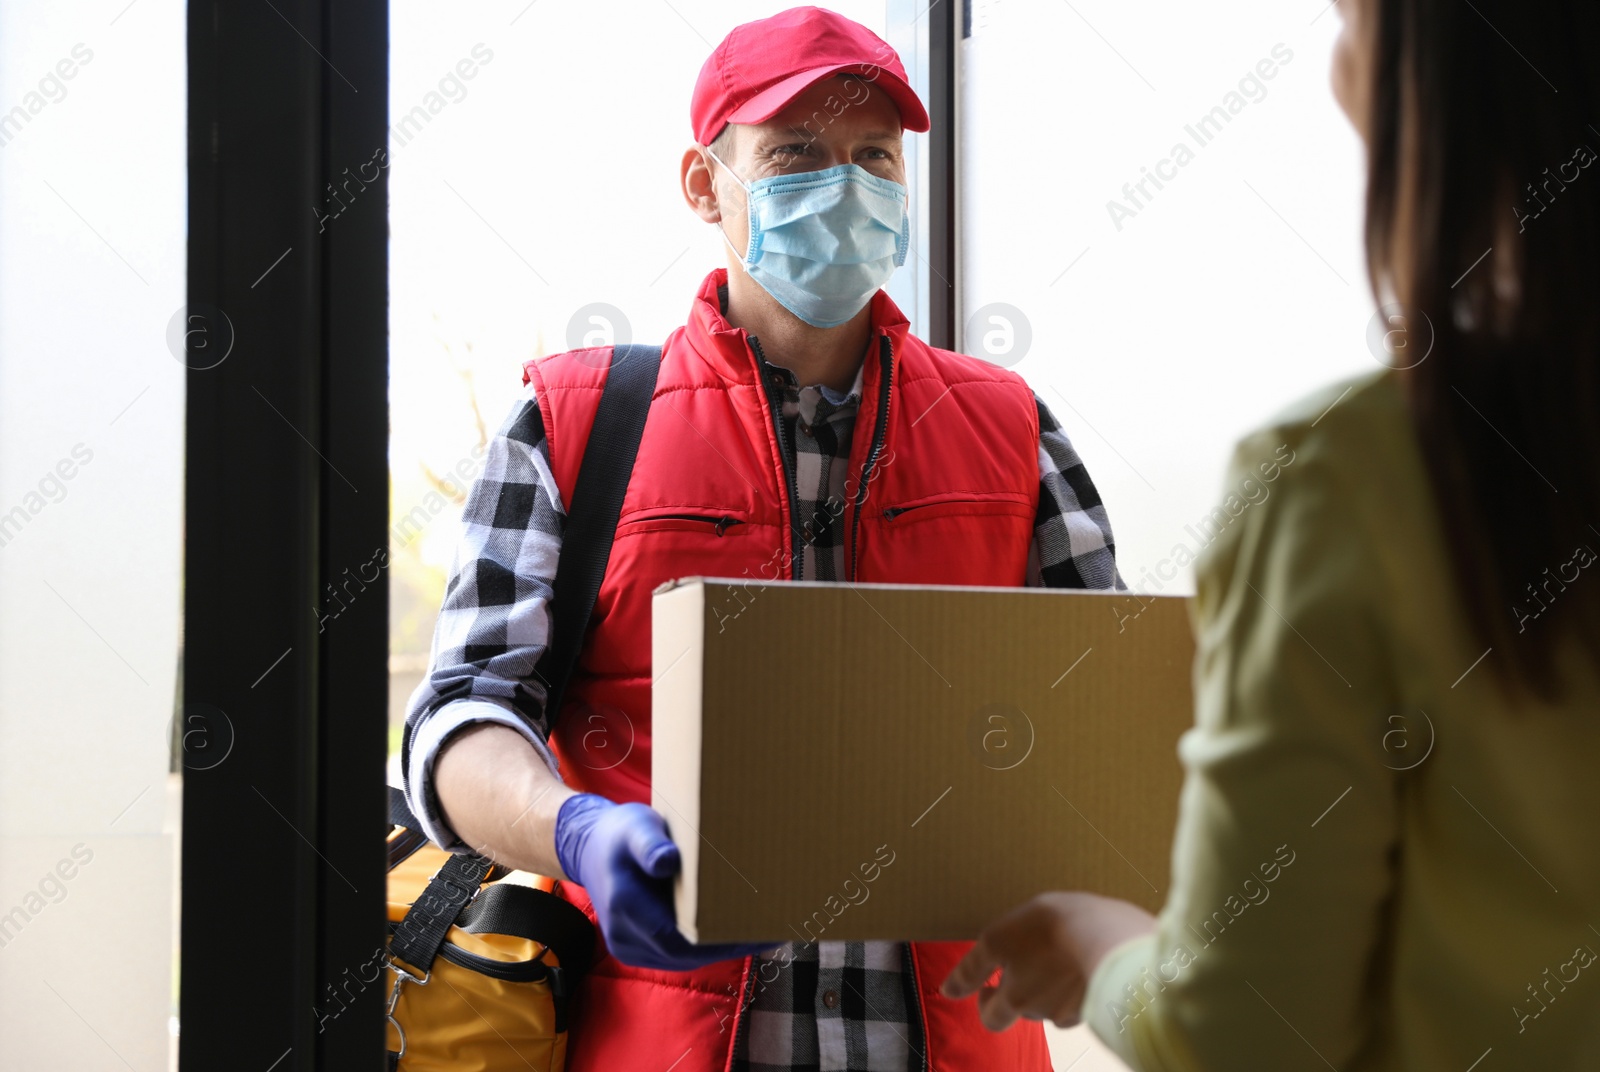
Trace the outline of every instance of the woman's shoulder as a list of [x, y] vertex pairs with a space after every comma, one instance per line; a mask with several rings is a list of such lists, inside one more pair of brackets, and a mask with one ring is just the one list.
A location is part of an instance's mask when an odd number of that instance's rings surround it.
[[[1249, 581], [1259, 595], [1292, 616], [1289, 606], [1317, 604], [1319, 614], [1343, 613], [1360, 605], [1367, 621], [1398, 624], [1408, 615], [1408, 604], [1439, 606], [1448, 588], [1432, 494], [1400, 378], [1393, 370], [1382, 369], [1334, 382], [1290, 403], [1239, 442], [1230, 464], [1228, 488], [1244, 488], [1241, 499], [1253, 492], [1258, 502], [1207, 546], [1195, 564], [1197, 593], [1202, 603], [1217, 607], [1234, 586]], [[1271, 455], [1272, 464], [1263, 469], [1258, 460]]]
[[1402, 388], [1393, 370], [1379, 369], [1331, 382], [1282, 407], [1270, 418], [1240, 440], [1241, 448], [1269, 440], [1275, 444], [1286, 444], [1298, 454], [1305, 453], [1310, 461], [1332, 461], [1354, 467], [1391, 456], [1411, 435]]
[[1331, 570], [1338, 560], [1350, 566], [1349, 573], [1374, 578], [1386, 572], [1376, 561], [1388, 554], [1375, 534], [1403, 535], [1395, 529], [1419, 523], [1416, 510], [1422, 468], [1400, 384], [1391, 370], [1381, 369], [1328, 384], [1290, 403], [1237, 442], [1229, 466], [1224, 507], [1230, 511], [1241, 502], [1260, 502], [1245, 525], [1231, 524], [1197, 562], [1197, 584], [1239, 567], [1238, 556], [1250, 552], [1269, 553], [1269, 548], [1250, 535], [1270, 535], [1270, 554], [1320, 562]]

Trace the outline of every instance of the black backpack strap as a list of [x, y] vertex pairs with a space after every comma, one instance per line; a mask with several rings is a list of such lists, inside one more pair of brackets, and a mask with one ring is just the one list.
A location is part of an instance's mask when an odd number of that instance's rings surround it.
[[412, 831], [421, 831], [422, 827], [410, 809], [403, 789], [393, 786], [388, 786], [388, 825], [403, 827]]
[[547, 648], [535, 671], [546, 686], [546, 722], [553, 726], [584, 639], [590, 617], [604, 577], [625, 492], [629, 483], [660, 368], [661, 348], [656, 346], [615, 346], [564, 526], [551, 604], [551, 626]]
[[390, 829], [386, 842], [387, 867], [390, 872], [431, 843], [407, 805], [403, 790], [393, 786], [388, 786], [389, 810], [388, 821]]

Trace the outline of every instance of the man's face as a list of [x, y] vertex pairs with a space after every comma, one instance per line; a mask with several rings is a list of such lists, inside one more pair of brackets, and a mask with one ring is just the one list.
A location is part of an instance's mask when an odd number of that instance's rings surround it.
[[[886, 93], [866, 77], [851, 74], [825, 79], [802, 93], [783, 110], [762, 124], [733, 126], [730, 152], [717, 152], [747, 185], [770, 176], [823, 170], [843, 164], [855, 163], [873, 175], [905, 185], [906, 181], [899, 111]], [[734, 247], [743, 251], [749, 240], [745, 195], [732, 176], [708, 158], [722, 211], [722, 226]]]

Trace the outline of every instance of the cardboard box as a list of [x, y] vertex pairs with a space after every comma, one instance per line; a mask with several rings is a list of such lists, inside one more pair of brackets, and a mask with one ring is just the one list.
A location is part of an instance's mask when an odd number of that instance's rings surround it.
[[1176, 740], [1192, 723], [1190, 623], [1184, 598], [1051, 590], [731, 581], [696, 578], [659, 589], [653, 605], [653, 805], [665, 816], [683, 855], [675, 908], [682, 933], [696, 941], [969, 940], [995, 918], [1042, 890], [1083, 888], [1157, 908], [1164, 901], [1181, 776]]

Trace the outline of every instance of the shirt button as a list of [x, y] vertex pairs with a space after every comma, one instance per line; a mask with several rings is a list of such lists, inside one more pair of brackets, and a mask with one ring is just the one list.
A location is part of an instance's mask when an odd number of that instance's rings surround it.
[[838, 996], [836, 992], [832, 990], [826, 990], [822, 996], [822, 1002], [825, 1007], [829, 1009], [835, 1008], [838, 1003]]

